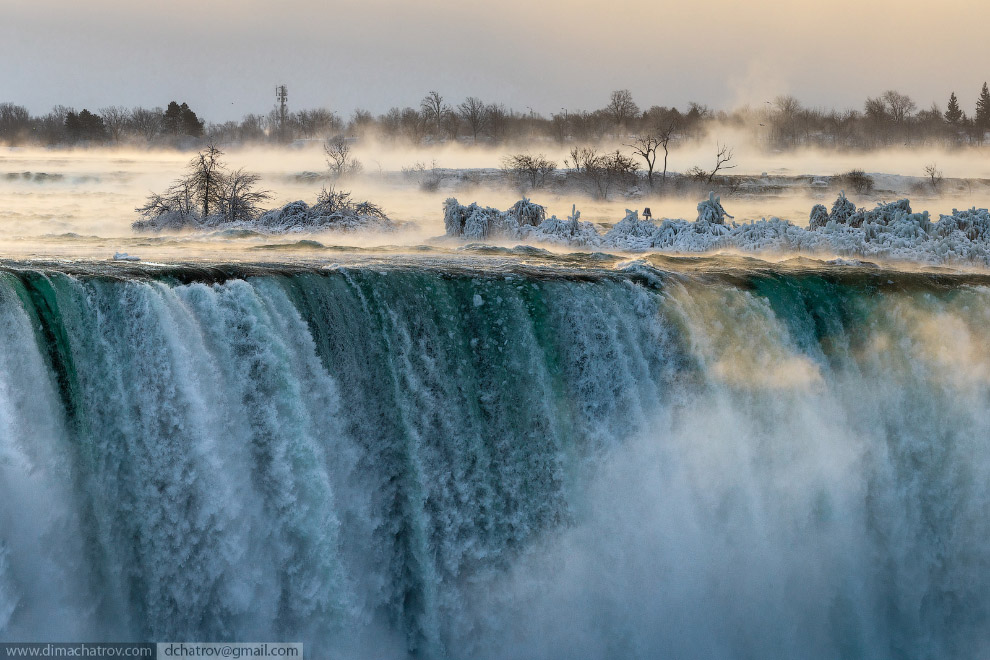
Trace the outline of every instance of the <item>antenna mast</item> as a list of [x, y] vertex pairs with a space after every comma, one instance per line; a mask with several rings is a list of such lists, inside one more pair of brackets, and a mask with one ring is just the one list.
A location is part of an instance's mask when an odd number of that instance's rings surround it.
[[279, 130], [280, 134], [284, 139], [286, 132], [287, 106], [287, 87], [285, 84], [276, 86], [276, 99], [278, 106]]

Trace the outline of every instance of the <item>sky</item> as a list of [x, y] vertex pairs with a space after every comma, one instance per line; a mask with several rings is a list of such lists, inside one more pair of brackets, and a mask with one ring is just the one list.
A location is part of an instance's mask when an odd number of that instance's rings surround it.
[[720, 0], [665, 2], [661, 0], [495, 0], [486, 3], [451, 0], [276, 0], [145, 0], [0, 0], [0, 102], [14, 102], [40, 115], [57, 104], [94, 110], [111, 105], [162, 107], [172, 100], [187, 102], [201, 117], [218, 122], [272, 110], [276, 84], [288, 86], [290, 110], [329, 107], [346, 118], [358, 107], [380, 114], [393, 106], [416, 106], [429, 90], [438, 90], [452, 106], [473, 95], [524, 112], [552, 113], [603, 107], [612, 89], [629, 89], [642, 109], [655, 104], [685, 108], [691, 100], [719, 110], [760, 103], [790, 93], [807, 106], [861, 110], [865, 98], [893, 88], [912, 97], [920, 108], [944, 104], [953, 90], [969, 115], [990, 68], [985, 46], [990, 4], [979, 0], [818, 0]]

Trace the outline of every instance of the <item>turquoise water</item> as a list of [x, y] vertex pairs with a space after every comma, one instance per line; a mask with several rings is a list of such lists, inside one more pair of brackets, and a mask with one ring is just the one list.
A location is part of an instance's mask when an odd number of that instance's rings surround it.
[[900, 658], [973, 657], [990, 651], [990, 289], [982, 276], [762, 264], [725, 258], [622, 264], [606, 255], [486, 261], [481, 253], [397, 263], [395, 259], [324, 269], [307, 266], [9, 266], [0, 273], [0, 640], [303, 640], [311, 657], [642, 657], [831, 657]]

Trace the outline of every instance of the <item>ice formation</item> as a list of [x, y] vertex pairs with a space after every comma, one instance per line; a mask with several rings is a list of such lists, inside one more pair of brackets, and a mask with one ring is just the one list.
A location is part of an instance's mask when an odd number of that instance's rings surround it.
[[640, 218], [637, 211], [627, 210], [624, 218], [603, 234], [593, 223], [579, 221], [580, 213], [575, 208], [566, 221], [546, 214], [545, 208], [525, 199], [506, 211], [471, 204], [464, 207], [451, 197], [444, 205], [447, 234], [472, 240], [504, 239], [542, 242], [561, 245], [630, 251], [656, 251], [695, 253], [723, 250], [738, 250], [748, 252], [790, 252], [910, 261], [928, 264], [952, 263], [990, 265], [990, 211], [983, 209], [955, 210], [933, 223], [927, 212], [913, 213], [908, 199], [878, 204], [873, 209], [857, 208], [842, 192], [829, 211], [820, 203], [812, 209], [807, 228], [776, 217], [747, 223], [725, 222], [731, 219], [714, 193], [698, 205], [697, 220], [664, 219], [658, 223]]
[[271, 234], [302, 233], [330, 231], [393, 231], [397, 226], [378, 206], [369, 202], [353, 202], [348, 192], [330, 190], [322, 190], [313, 206], [301, 200], [289, 203], [279, 208], [266, 211], [255, 217], [231, 221], [223, 215], [213, 215], [203, 218], [199, 214], [174, 211], [146, 217], [133, 223], [134, 230], [155, 232], [195, 230], [244, 229]]

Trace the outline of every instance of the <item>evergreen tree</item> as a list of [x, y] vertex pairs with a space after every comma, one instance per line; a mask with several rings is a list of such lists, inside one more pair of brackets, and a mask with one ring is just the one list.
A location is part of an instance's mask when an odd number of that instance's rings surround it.
[[173, 135], [188, 135], [194, 137], [201, 137], [204, 132], [204, 122], [198, 118], [184, 101], [181, 105], [171, 100], [162, 117], [162, 126], [165, 133]]
[[168, 105], [162, 117], [162, 128], [165, 133], [175, 135], [179, 134], [181, 130], [181, 110], [179, 104], [172, 100]]
[[204, 121], [199, 119], [194, 111], [191, 110], [185, 102], [180, 105], [182, 129], [185, 134], [195, 137], [199, 137], [203, 135], [204, 131]]
[[957, 98], [954, 92], [951, 92], [947, 109], [944, 114], [946, 121], [954, 125], [958, 124], [963, 119], [963, 114], [959, 106]]
[[79, 113], [70, 110], [66, 115], [64, 123], [67, 135], [72, 142], [83, 140], [103, 141], [107, 139], [107, 132], [102, 118], [97, 114], [92, 113], [85, 108]]
[[978, 130], [990, 130], [990, 91], [986, 82], [983, 85], [981, 93], [976, 106], [976, 114], [974, 120]]

